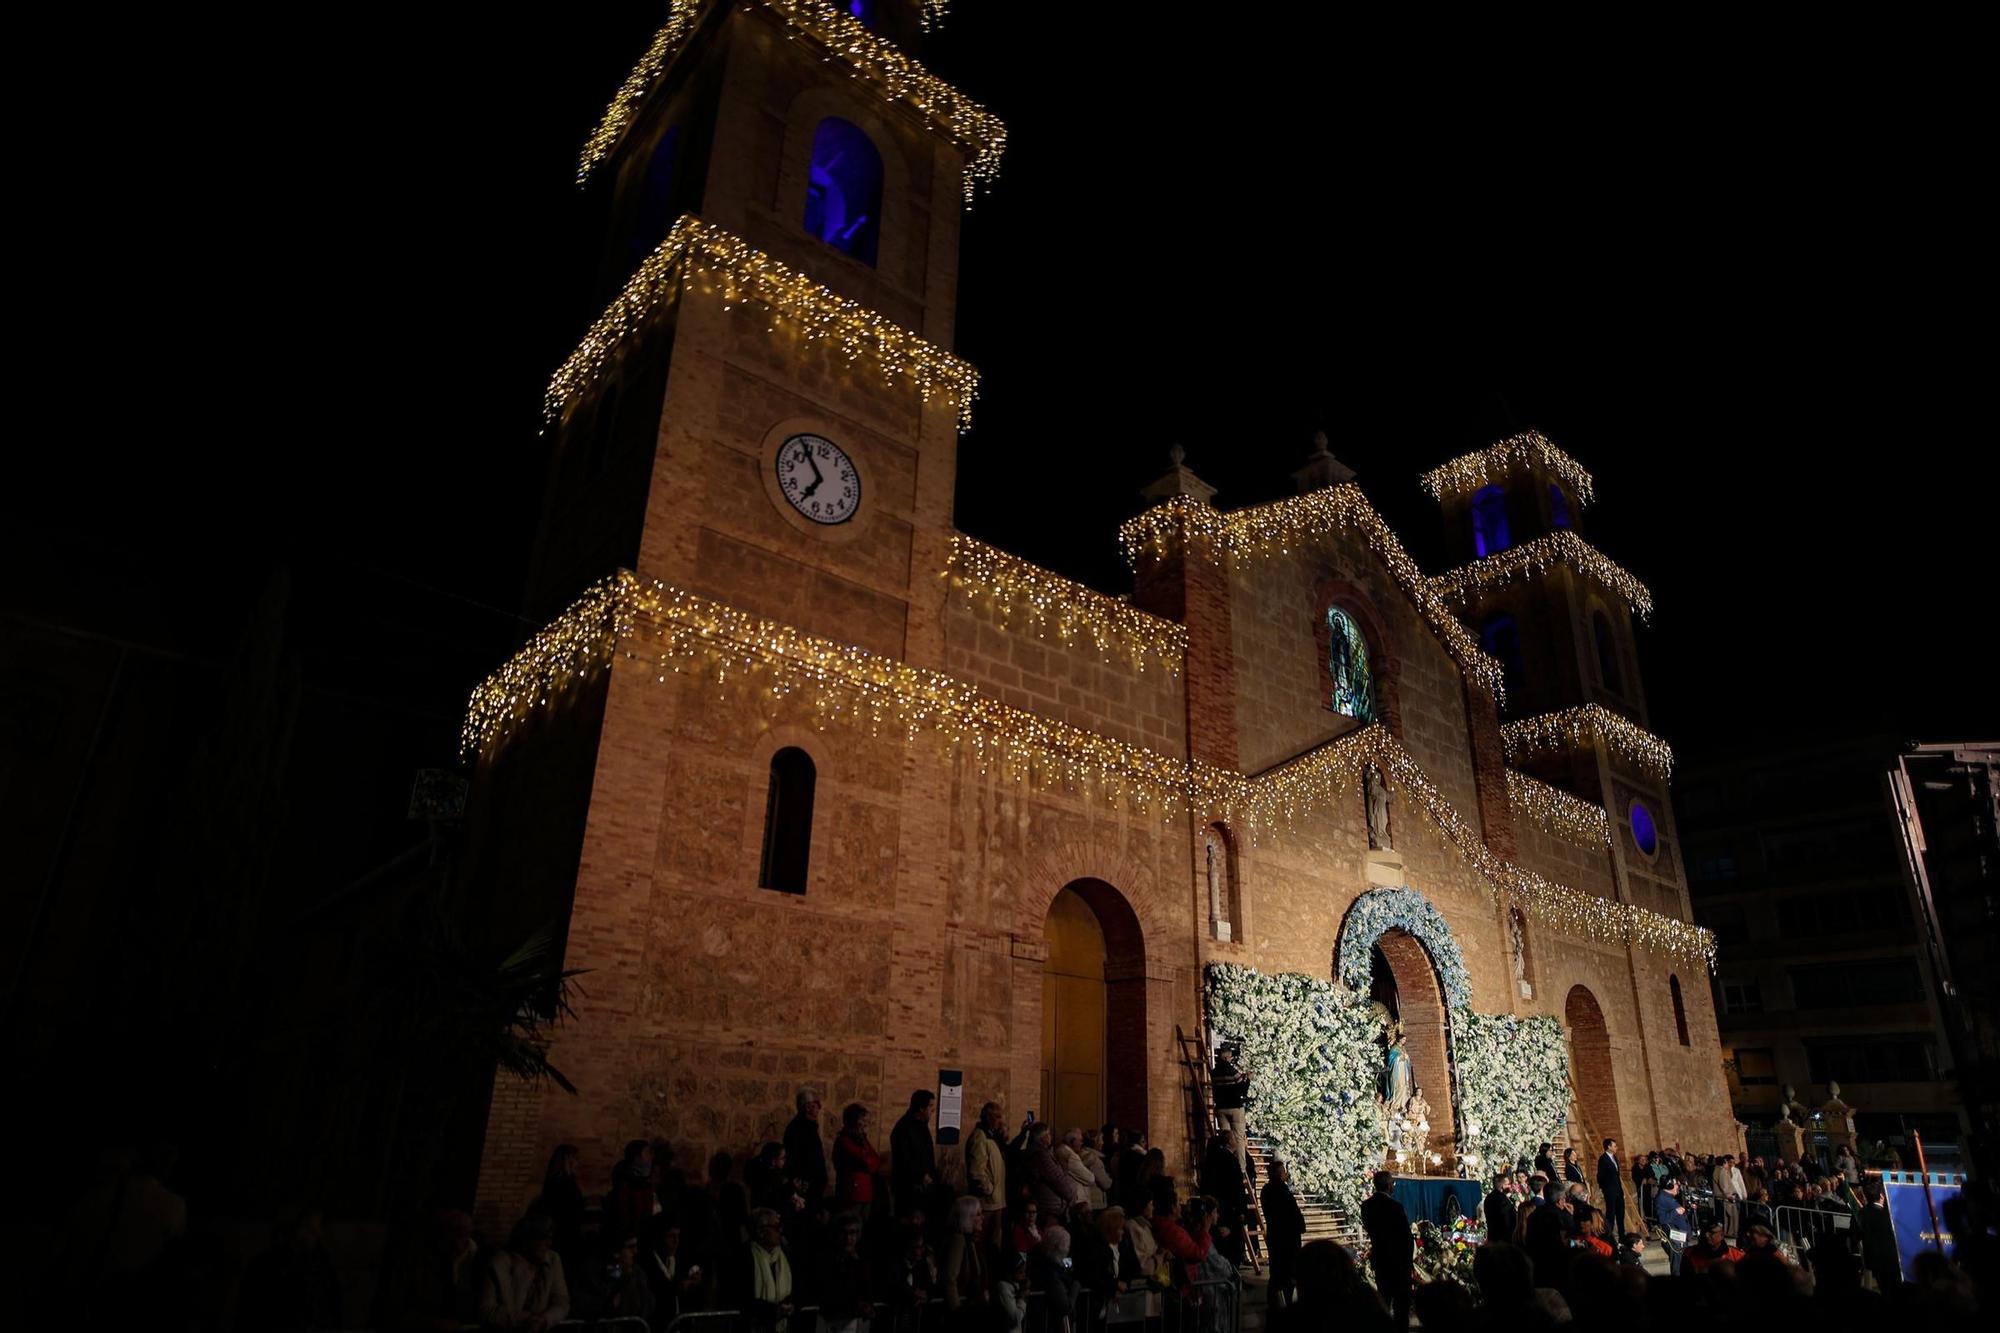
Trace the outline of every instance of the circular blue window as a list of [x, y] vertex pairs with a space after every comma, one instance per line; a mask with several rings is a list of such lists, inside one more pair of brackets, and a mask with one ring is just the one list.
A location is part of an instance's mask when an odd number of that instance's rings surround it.
[[1655, 823], [1648, 808], [1641, 802], [1635, 801], [1630, 805], [1629, 818], [1631, 831], [1638, 848], [1649, 857], [1657, 853], [1658, 837]]

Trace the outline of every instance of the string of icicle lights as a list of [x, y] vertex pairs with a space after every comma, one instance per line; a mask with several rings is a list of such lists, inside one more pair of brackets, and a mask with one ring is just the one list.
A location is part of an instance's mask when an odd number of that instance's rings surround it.
[[1314, 490], [1285, 500], [1225, 513], [1186, 496], [1176, 496], [1124, 522], [1118, 533], [1127, 560], [1135, 565], [1142, 552], [1164, 557], [1177, 542], [1217, 562], [1286, 555], [1331, 531], [1356, 529], [1414, 603], [1466, 674], [1504, 701], [1504, 674], [1501, 662], [1484, 652], [1358, 488], [1352, 483]]
[[[966, 201], [996, 177], [1007, 138], [1003, 121], [929, 72], [895, 46], [872, 33], [841, 6], [822, 0], [733, 0], [748, 9], [754, 5], [771, 11], [790, 29], [789, 35], [806, 39], [823, 52], [823, 58], [847, 64], [852, 77], [871, 86], [887, 102], [909, 104], [924, 115], [966, 153], [963, 187]], [[669, 15], [616, 93], [583, 148], [576, 177], [580, 186], [607, 160], [636, 118], [645, 99], [710, 8], [725, 0], [672, 0]], [[926, 6], [926, 25], [940, 21], [945, 5]]]
[[526, 719], [617, 658], [665, 682], [676, 673], [710, 673], [717, 684], [806, 698], [820, 721], [902, 731], [908, 741], [928, 732], [975, 762], [979, 771], [1167, 815], [1184, 810], [1203, 820], [1218, 818], [1255, 835], [1357, 794], [1364, 767], [1375, 763], [1486, 881], [1497, 901], [1512, 903], [1556, 928], [1591, 939], [1633, 944], [1712, 967], [1713, 937], [1691, 924], [1564, 886], [1497, 856], [1388, 731], [1378, 724], [1348, 734], [1254, 777], [1163, 754], [1006, 706], [957, 679], [813, 636], [664, 584], [623, 572], [596, 585], [471, 694], [461, 740], [468, 756], [493, 754]]
[[1468, 493], [1505, 478], [1516, 467], [1538, 464], [1564, 484], [1579, 505], [1591, 504], [1594, 494], [1592, 475], [1539, 431], [1530, 430], [1505, 438], [1482, 450], [1455, 458], [1419, 476], [1420, 485], [1435, 500]]
[[1052, 633], [1064, 644], [1087, 639], [1105, 661], [1119, 655], [1142, 674], [1150, 665], [1177, 675], [1185, 659], [1188, 633], [1182, 624], [1155, 616], [1125, 602], [1064, 578], [964, 534], [953, 535], [946, 573], [951, 586], [982, 606], [1004, 628], [1020, 623], [1043, 639]]
[[726, 230], [689, 215], [679, 219], [586, 334], [582, 342], [555, 373], [543, 394], [544, 428], [559, 420], [565, 408], [604, 372], [620, 345], [692, 285], [702, 292], [720, 296], [726, 308], [755, 305], [769, 317], [773, 331], [781, 325], [808, 339], [830, 341], [850, 363], [871, 365], [887, 380], [908, 379], [926, 403], [939, 394], [956, 404], [961, 426], [968, 426], [979, 377], [972, 365], [777, 261]]
[[1603, 743], [1611, 752], [1663, 781], [1670, 780], [1673, 756], [1667, 743], [1600, 705], [1594, 703], [1501, 725], [1504, 754], [1510, 763], [1541, 753], [1570, 751], [1595, 741]]
[[1605, 809], [1512, 769], [1506, 773], [1510, 808], [1517, 818], [1533, 824], [1556, 837], [1582, 846], [1609, 847], [1611, 838], [1609, 817]]
[[1562, 529], [1432, 578], [1432, 586], [1443, 596], [1462, 606], [1476, 594], [1495, 588], [1516, 577], [1536, 576], [1559, 563], [1586, 574], [1626, 602], [1643, 621], [1650, 621], [1654, 603], [1646, 585], [1568, 529]]

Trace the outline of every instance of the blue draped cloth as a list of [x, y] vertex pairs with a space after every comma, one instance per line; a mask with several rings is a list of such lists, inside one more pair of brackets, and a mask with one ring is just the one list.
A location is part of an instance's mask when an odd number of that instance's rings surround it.
[[1461, 1214], [1477, 1221], [1482, 1200], [1482, 1182], [1447, 1178], [1399, 1177], [1394, 1182], [1392, 1196], [1401, 1204], [1412, 1223], [1426, 1220], [1441, 1224], [1446, 1220], [1446, 1199], [1453, 1194], [1458, 1196]]

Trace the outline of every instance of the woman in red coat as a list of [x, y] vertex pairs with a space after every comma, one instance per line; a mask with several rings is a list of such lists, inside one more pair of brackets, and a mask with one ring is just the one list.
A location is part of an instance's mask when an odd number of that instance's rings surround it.
[[842, 1114], [843, 1124], [833, 1143], [832, 1162], [836, 1185], [836, 1207], [842, 1211], [857, 1208], [865, 1211], [873, 1202], [875, 1195], [875, 1176], [882, 1170], [882, 1159], [869, 1143], [866, 1132], [869, 1115], [867, 1108], [858, 1102], [845, 1107]]

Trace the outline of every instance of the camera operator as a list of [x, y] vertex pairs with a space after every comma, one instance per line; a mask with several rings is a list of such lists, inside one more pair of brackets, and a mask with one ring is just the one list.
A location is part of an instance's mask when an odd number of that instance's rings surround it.
[[1214, 1063], [1212, 1080], [1213, 1098], [1217, 1118], [1223, 1129], [1233, 1134], [1233, 1145], [1239, 1169], [1247, 1177], [1247, 1122], [1244, 1109], [1250, 1084], [1249, 1072], [1239, 1065], [1240, 1045], [1227, 1041], [1219, 1047]]

